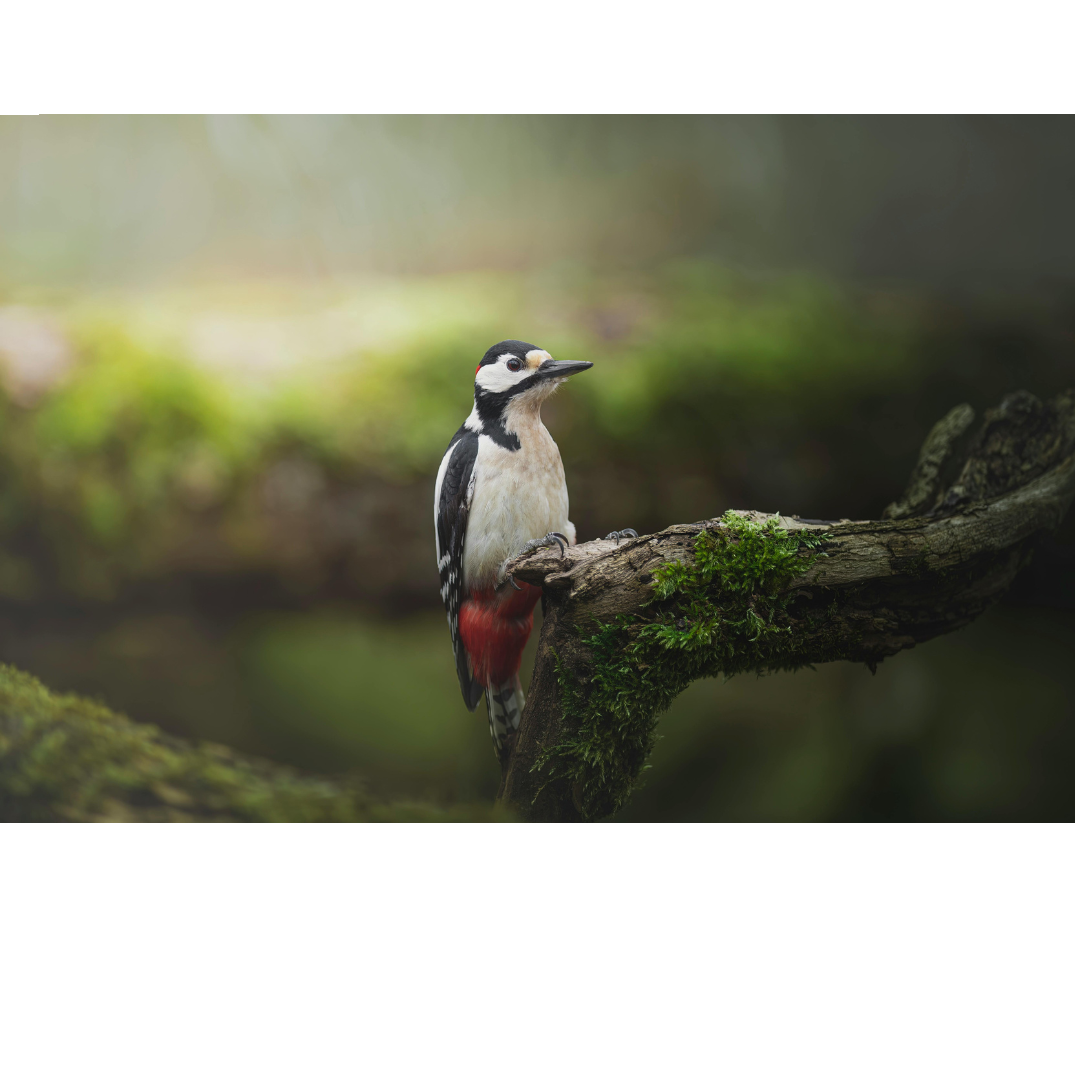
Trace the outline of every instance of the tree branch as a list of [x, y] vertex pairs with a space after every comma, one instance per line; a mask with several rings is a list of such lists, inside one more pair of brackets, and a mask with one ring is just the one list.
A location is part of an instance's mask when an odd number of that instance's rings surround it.
[[515, 577], [543, 587], [546, 610], [531, 687], [519, 729], [505, 758], [499, 798], [530, 820], [587, 820], [610, 815], [627, 800], [653, 743], [658, 715], [691, 680], [702, 676], [790, 668], [833, 660], [860, 661], [873, 668], [887, 656], [968, 624], [1001, 595], [1028, 559], [1035, 536], [1058, 526], [1075, 495], [1075, 392], [1044, 404], [1026, 392], [1016, 392], [986, 414], [980, 431], [959, 450], [974, 416], [967, 404], [953, 409], [928, 435], [905, 493], [878, 521], [814, 521], [742, 511], [621, 542], [593, 541], [559, 551], [535, 550], [510, 565]]

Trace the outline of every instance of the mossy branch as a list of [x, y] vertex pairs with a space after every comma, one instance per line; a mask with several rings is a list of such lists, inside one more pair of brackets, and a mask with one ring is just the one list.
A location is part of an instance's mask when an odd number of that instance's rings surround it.
[[974, 413], [964, 404], [942, 419], [927, 438], [906, 492], [879, 521], [814, 521], [757, 512], [737, 512], [622, 542], [594, 541], [566, 550], [535, 550], [512, 563], [514, 577], [544, 587], [546, 613], [529, 695], [519, 730], [504, 760], [500, 798], [530, 820], [591, 820], [611, 815], [629, 798], [653, 745], [659, 715], [690, 682], [699, 677], [795, 668], [833, 660], [860, 661], [873, 668], [886, 657], [969, 623], [1001, 595], [1030, 556], [1036, 536], [1059, 525], [1075, 494], [1075, 392], [1044, 404], [1028, 393], [1016, 392], [986, 414], [980, 430], [960, 449]]

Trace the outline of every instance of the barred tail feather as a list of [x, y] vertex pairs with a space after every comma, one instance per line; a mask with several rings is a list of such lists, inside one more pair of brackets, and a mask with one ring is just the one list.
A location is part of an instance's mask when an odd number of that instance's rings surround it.
[[500, 758], [505, 741], [519, 726], [525, 699], [517, 673], [509, 680], [486, 692], [490, 731], [497, 757]]

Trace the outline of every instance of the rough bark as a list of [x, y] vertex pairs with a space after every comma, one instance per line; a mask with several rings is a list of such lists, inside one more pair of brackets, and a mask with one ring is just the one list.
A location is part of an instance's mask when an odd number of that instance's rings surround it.
[[[954, 409], [929, 433], [905, 494], [888, 508], [882, 521], [823, 521], [778, 517], [781, 527], [823, 534], [825, 553], [784, 585], [785, 611], [779, 621], [788, 643], [778, 650], [761, 648], [733, 671], [770, 669], [842, 659], [874, 666], [888, 656], [970, 623], [1003, 593], [1030, 555], [1035, 536], [1059, 525], [1075, 493], [1075, 393], [1066, 393], [1046, 405], [1027, 392], [1015, 392], [989, 413], [973, 438], [966, 435], [975, 415], [967, 404]], [[592, 687], [595, 657], [590, 639], [595, 624], [655, 622], [669, 602], [653, 602], [653, 574], [670, 561], [692, 562], [699, 533], [730, 534], [725, 521], [711, 518], [618, 543], [599, 539], [560, 552], [543, 548], [516, 559], [510, 567], [516, 578], [543, 587], [546, 611], [529, 695], [520, 726], [504, 762], [499, 798], [530, 820], [578, 820], [586, 817], [579, 777], [549, 776], [548, 759], [575, 731], [578, 715], [564, 710], [565, 682], [583, 698]], [[772, 517], [756, 512], [740, 514], [760, 522]], [[596, 723], [613, 715], [589, 714]], [[641, 767], [636, 757], [627, 766]]]

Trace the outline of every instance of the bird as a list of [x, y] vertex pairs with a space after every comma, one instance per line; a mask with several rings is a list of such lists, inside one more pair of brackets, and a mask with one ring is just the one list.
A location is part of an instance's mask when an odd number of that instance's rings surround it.
[[[522, 652], [532, 630], [534, 610], [542, 589], [505, 575], [505, 564], [522, 552], [541, 547], [565, 547], [576, 543], [576, 528], [569, 518], [569, 500], [563, 464], [557, 446], [541, 420], [541, 405], [570, 377], [593, 367], [590, 361], [556, 361], [546, 350], [519, 340], [504, 340], [488, 349], [475, 370], [473, 409], [448, 445], [437, 474], [434, 501], [434, 521], [440, 589], [447, 616], [461, 693], [468, 709], [474, 712], [484, 693], [495, 754], [501, 759], [509, 737], [519, 728], [524, 701], [519, 675]], [[632, 529], [608, 536], [638, 536]]]

